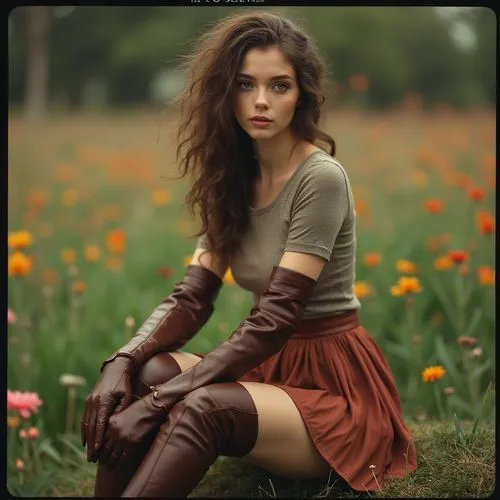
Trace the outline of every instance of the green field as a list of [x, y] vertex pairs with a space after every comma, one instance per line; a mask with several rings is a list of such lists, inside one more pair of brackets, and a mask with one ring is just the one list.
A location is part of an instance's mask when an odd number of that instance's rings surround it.
[[[9, 252], [8, 306], [16, 316], [8, 326], [8, 389], [35, 392], [44, 400], [37, 413], [8, 429], [9, 480], [28, 483], [59, 462], [75, 443], [83, 400], [96, 382], [100, 362], [126, 341], [180, 278], [194, 248], [197, 223], [182, 204], [189, 184], [161, 177], [175, 177], [175, 116], [156, 111], [140, 111], [99, 116], [54, 116], [40, 124], [28, 125], [15, 115], [9, 118], [8, 210]], [[419, 424], [440, 419], [473, 421], [479, 414], [486, 424], [494, 422], [494, 352], [495, 124], [495, 111], [460, 112], [444, 107], [430, 115], [402, 110], [373, 115], [353, 109], [330, 113], [323, 127], [337, 140], [337, 156], [349, 174], [356, 202], [358, 242], [355, 289], [362, 303], [360, 319], [384, 351], [394, 373], [408, 420]], [[229, 273], [212, 317], [185, 349], [204, 353], [229, 336], [249, 312], [251, 297], [233, 282]], [[62, 374], [84, 376], [87, 384], [73, 392], [59, 383]], [[40, 430], [37, 440], [19, 439], [19, 429], [34, 426]], [[410, 287], [396, 294], [394, 288], [402, 276], [416, 278], [399, 284]], [[15, 460], [24, 457], [26, 470], [16, 471]], [[423, 374], [439, 374], [436, 381], [423, 381]], [[424, 370], [437, 366], [443, 370]]]

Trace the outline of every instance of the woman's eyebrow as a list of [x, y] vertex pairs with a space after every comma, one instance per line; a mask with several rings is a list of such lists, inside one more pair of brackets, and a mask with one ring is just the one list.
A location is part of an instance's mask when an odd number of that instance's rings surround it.
[[[278, 80], [283, 79], [289, 79], [293, 81], [295, 81], [294, 78], [287, 74], [282, 74], [280, 75], [274, 76], [270, 78], [270, 81]], [[242, 77], [254, 80], [256, 79], [252, 76], [244, 73], [240, 73], [236, 76], [241, 77]]]

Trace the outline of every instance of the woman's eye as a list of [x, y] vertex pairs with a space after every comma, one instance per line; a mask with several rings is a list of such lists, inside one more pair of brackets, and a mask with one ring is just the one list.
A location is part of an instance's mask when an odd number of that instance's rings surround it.
[[273, 87], [278, 91], [281, 92], [285, 92], [289, 87], [287, 84], [279, 82], [280, 83], [275, 83]]
[[239, 81], [237, 85], [239, 86], [237, 87], [243, 90], [246, 90], [250, 89], [252, 84], [251, 83], [250, 81]]

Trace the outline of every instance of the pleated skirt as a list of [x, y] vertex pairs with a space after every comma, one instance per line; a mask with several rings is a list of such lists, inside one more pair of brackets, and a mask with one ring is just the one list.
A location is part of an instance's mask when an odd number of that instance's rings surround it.
[[281, 351], [244, 375], [238, 380], [270, 384], [280, 387], [292, 398], [300, 413], [316, 448], [338, 476], [345, 480], [352, 489], [360, 491], [375, 491], [382, 487], [386, 479], [400, 478], [416, 469], [417, 465], [416, 451], [411, 434], [404, 421], [400, 399], [393, 374], [383, 353], [369, 333], [359, 323], [357, 311], [320, 318], [304, 319]]

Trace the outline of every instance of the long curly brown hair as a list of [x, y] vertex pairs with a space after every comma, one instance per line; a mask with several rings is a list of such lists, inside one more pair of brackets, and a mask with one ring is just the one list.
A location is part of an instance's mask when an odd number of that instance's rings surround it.
[[230, 263], [231, 257], [237, 250], [250, 219], [250, 210], [253, 184], [258, 174], [258, 165], [254, 152], [252, 140], [236, 121], [233, 105], [236, 76], [247, 51], [253, 48], [276, 47], [281, 50], [295, 70], [299, 86], [300, 104], [291, 123], [292, 130], [298, 139], [315, 143], [318, 139], [330, 145], [330, 155], [335, 156], [335, 142], [332, 137], [319, 129], [320, 108], [325, 101], [326, 68], [313, 41], [290, 20], [269, 12], [261, 11], [237, 15], [217, 21], [198, 40], [193, 52], [187, 56], [184, 63], [189, 80], [188, 88], [174, 101], [180, 104], [180, 123], [177, 136], [177, 159], [182, 178], [189, 173], [194, 181], [185, 201], [193, 215], [198, 207], [202, 227], [195, 237], [205, 233], [210, 248], [222, 261]]

